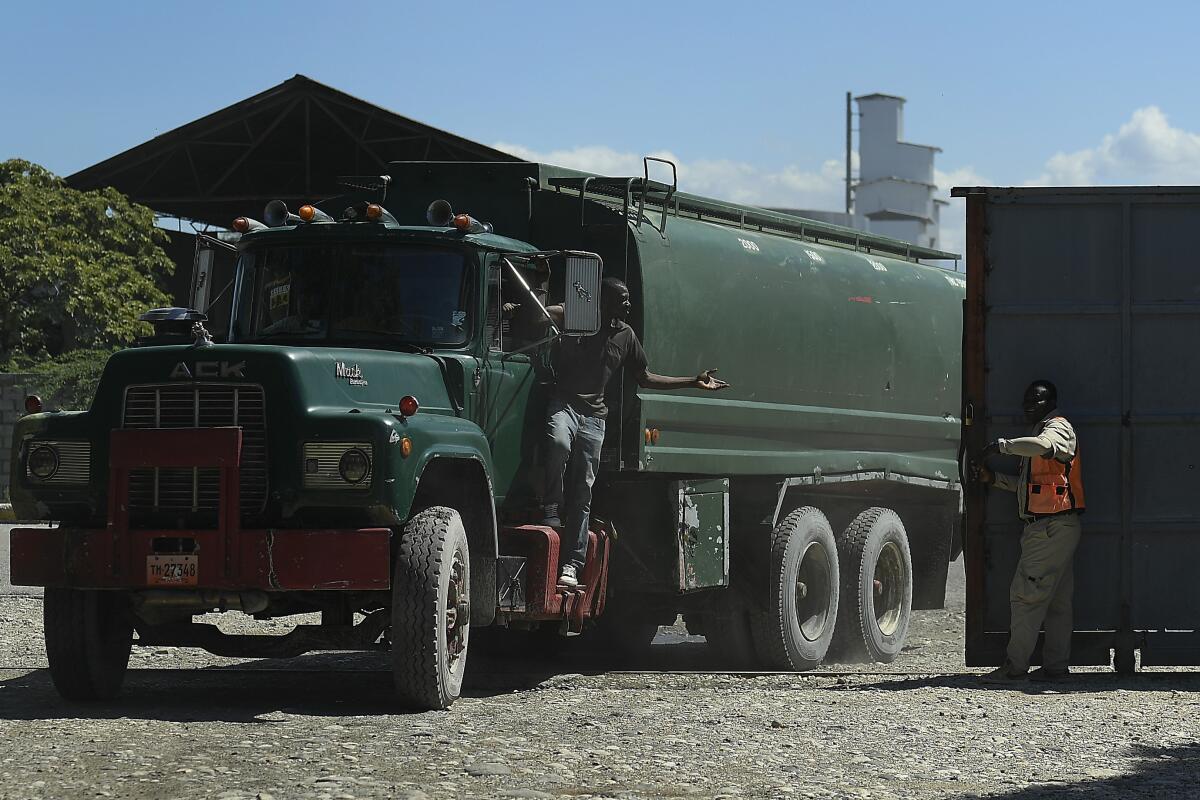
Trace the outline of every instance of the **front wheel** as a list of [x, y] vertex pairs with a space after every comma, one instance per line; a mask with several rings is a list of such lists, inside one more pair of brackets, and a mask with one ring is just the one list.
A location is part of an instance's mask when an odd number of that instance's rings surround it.
[[470, 625], [470, 559], [466, 533], [459, 512], [445, 507], [432, 507], [419, 513], [407, 523], [400, 539], [392, 586], [391, 639], [394, 682], [399, 699], [410, 707], [431, 710], [446, 709], [460, 695], [466, 663]]
[[750, 612], [751, 629], [756, 652], [767, 667], [782, 670], [808, 670], [818, 666], [826, 654], [833, 636], [838, 610], [838, 553], [830, 524], [822, 512], [812, 507], [803, 507], [789, 514], [773, 529], [770, 559], [770, 602], [767, 611]]
[[46, 588], [43, 605], [45, 644], [52, 681], [60, 695], [69, 700], [90, 701], [111, 699], [119, 693], [124, 679], [132, 647], [133, 626], [126, 597], [118, 592], [56, 588]]

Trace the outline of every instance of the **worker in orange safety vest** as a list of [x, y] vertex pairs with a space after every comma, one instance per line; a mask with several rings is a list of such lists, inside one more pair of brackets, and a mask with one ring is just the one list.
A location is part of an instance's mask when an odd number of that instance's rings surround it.
[[[1051, 381], [1037, 380], [1026, 389], [1023, 399], [1024, 416], [1033, 427], [1030, 436], [992, 441], [984, 450], [984, 457], [994, 452], [1021, 456], [1020, 475], [997, 473], [982, 464], [978, 478], [985, 483], [1017, 494], [1018, 515], [1025, 523], [1021, 539], [1021, 554], [1010, 589], [1010, 635], [1004, 664], [983, 678], [988, 683], [1004, 683], [1023, 680], [1054, 681], [1068, 677], [1072, 631], [1073, 557], [1081, 535], [1080, 515], [1085, 505], [1079, 448], [1073, 426], [1057, 410], [1057, 389]], [[1028, 675], [1030, 660], [1044, 623], [1043, 667]]]

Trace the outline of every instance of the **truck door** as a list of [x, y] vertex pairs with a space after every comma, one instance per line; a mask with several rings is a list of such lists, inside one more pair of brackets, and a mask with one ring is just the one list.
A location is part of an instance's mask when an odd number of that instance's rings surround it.
[[[537, 456], [544, 423], [546, 389], [541, 366], [544, 348], [517, 352], [546, 334], [532, 322], [536, 318], [529, 313], [530, 298], [515, 279], [508, 275], [500, 257], [489, 256], [487, 262], [486, 349], [480, 384], [481, 424], [492, 451], [494, 490], [499, 508], [511, 510], [532, 503], [541, 482]], [[527, 284], [536, 289], [539, 284], [536, 270], [528, 269]]]

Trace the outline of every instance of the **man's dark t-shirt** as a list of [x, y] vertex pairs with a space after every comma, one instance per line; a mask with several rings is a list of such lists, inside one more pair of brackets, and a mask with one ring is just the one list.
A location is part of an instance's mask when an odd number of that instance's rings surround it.
[[603, 418], [607, 417], [607, 408], [604, 401], [605, 390], [613, 374], [624, 364], [638, 376], [647, 369], [648, 361], [641, 344], [632, 328], [624, 322], [617, 321], [614, 325], [605, 325], [593, 336], [560, 339], [553, 356], [556, 375], [556, 396], [582, 414]]

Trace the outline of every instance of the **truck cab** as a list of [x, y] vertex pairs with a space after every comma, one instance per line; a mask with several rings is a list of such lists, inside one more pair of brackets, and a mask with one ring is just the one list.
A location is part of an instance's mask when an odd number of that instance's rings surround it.
[[[157, 332], [109, 361], [91, 408], [85, 412], [33, 414], [19, 422], [15, 502], [22, 517], [63, 519], [57, 529], [18, 529], [13, 536], [14, 581], [47, 586], [47, 647], [56, 684], [65, 695], [83, 698], [113, 694], [124, 671], [133, 630], [138, 644], [189, 644], [232, 655], [291, 655], [318, 648], [389, 648], [394, 651], [397, 691], [411, 705], [441, 709], [454, 700], [461, 686], [470, 626], [492, 624], [503, 589], [505, 623], [525, 617], [567, 620], [575, 629], [602, 607], [603, 586], [557, 587], [557, 533], [533, 527], [508, 536], [514, 555], [501, 555], [499, 517], [535, 522], [536, 445], [547, 348], [558, 337], [596, 332], [602, 261], [588, 252], [539, 251], [435, 200], [422, 224], [402, 225], [381, 204], [348, 197], [290, 212], [281, 204], [268, 205], [265, 223], [241, 217], [232, 319], [216, 345], [197, 312], [164, 309], [150, 315]], [[301, 626], [285, 637], [233, 637], [192, 619], [214, 609], [237, 609], [261, 618], [319, 610], [321, 626]], [[550, 274], [569, 271], [574, 289], [557, 326], [543, 307]], [[536, 599], [525, 598], [527, 575], [543, 580]], [[99, 624], [106, 626], [105, 652], [93, 653]]]

